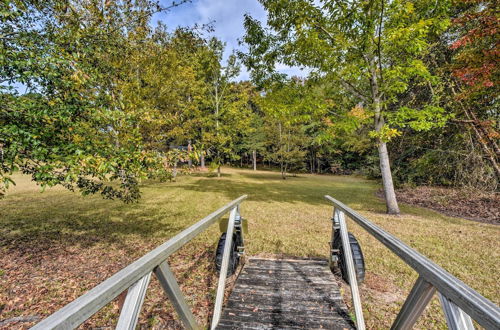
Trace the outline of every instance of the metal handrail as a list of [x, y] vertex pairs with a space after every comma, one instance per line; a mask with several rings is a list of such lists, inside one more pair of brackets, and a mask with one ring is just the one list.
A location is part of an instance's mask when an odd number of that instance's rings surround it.
[[423, 255], [414, 250], [392, 235], [375, 225], [359, 214], [338, 200], [326, 195], [326, 199], [333, 203], [336, 212], [347, 215], [417, 272], [419, 276], [396, 319], [391, 329], [411, 329], [413, 325], [421, 314], [436, 291], [440, 294], [440, 299], [449, 329], [474, 329], [470, 317], [486, 329], [500, 329], [500, 308]]
[[[239, 215], [239, 205], [248, 195], [243, 195], [212, 213], [121, 270], [83, 295], [54, 313], [31, 328], [39, 330], [54, 329], [73, 329], [81, 324], [126, 290], [128, 290], [117, 326], [118, 329], [135, 329], [138, 317], [146, 292], [152, 272], [156, 275], [159, 281], [187, 329], [194, 329], [201, 328], [197, 323], [181, 292], [176, 280], [166, 260], [172, 254], [199, 234], [205, 230], [217, 220], [229, 211], [233, 220], [228, 222], [235, 224], [235, 220]], [[225, 249], [223, 257], [223, 265], [226, 269], [221, 269], [221, 274], [227, 275], [227, 261], [229, 254]], [[222, 282], [219, 278], [219, 288]], [[216, 300], [221, 300], [218, 294]], [[222, 281], [224, 287], [225, 277]], [[229, 240], [225, 240], [227, 245]]]

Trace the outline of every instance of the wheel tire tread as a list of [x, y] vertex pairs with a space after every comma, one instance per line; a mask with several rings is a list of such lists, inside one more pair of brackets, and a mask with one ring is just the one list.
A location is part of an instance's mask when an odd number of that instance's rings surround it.
[[[353, 258], [354, 266], [357, 280], [358, 284], [363, 282], [365, 277], [365, 266], [364, 257], [360, 246], [356, 238], [352, 233], [348, 233], [349, 241]], [[349, 284], [349, 280], [347, 272], [347, 268], [344, 263], [343, 256], [343, 248], [340, 237], [340, 233], [337, 231], [334, 237], [334, 247], [340, 251], [339, 256], [339, 267], [343, 278], [345, 282]]]
[[[236, 234], [233, 235], [232, 247], [230, 256], [229, 260], [227, 276], [234, 274], [236, 270], [239, 263], [239, 257], [236, 250], [237, 248], [237, 239], [238, 239]], [[216, 250], [215, 263], [216, 269], [219, 274], [222, 265], [222, 261], [223, 255], [226, 239], [226, 233], [222, 233], [219, 239]]]

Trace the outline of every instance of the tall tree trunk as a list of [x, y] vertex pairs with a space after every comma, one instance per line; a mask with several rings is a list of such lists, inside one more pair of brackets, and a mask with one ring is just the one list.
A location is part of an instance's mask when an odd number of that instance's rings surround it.
[[[395, 192], [394, 187], [390, 165], [389, 155], [387, 148], [387, 143], [379, 138], [378, 143], [378, 150], [380, 163], [380, 167], [383, 185], [384, 195], [385, 196], [387, 213], [390, 214], [399, 214], [400, 212]], [[380, 99], [377, 97], [374, 98], [375, 114], [375, 128], [377, 132], [381, 132], [384, 125], [384, 119], [380, 111]]]
[[192, 149], [191, 140], [188, 140], [188, 147], [187, 147], [189, 155], [188, 153], [188, 166], [191, 170], [192, 164], [192, 160], [191, 155]]
[[317, 174], [321, 174], [321, 159], [318, 157], [316, 157], [317, 163]]
[[253, 170], [256, 171], [257, 167], [256, 151], [257, 150], [253, 150], [252, 155], [253, 166]]
[[221, 178], [221, 164], [220, 151], [220, 147], [218, 138], [219, 134], [219, 104], [220, 100], [219, 96], [218, 87], [216, 84], [215, 89], [215, 101], [216, 113], [215, 111], [216, 119], [216, 127], [217, 147], [217, 160], [218, 164], [217, 169], [217, 177]]
[[174, 163], [172, 174], [172, 179], [175, 183], [176, 179], [177, 173], [177, 161], [175, 162]]
[[392, 214], [399, 214], [400, 212], [395, 194], [390, 165], [389, 156], [387, 148], [387, 144], [385, 142], [379, 141], [378, 151], [379, 151], [380, 164], [380, 168], [382, 176], [383, 184], [384, 195], [386, 201], [387, 213]]
[[[288, 130], [288, 135], [286, 137], [286, 149], [287, 155], [289, 155], [290, 149], [290, 143], [289, 145], [290, 137], [290, 130]], [[285, 161], [284, 172], [284, 179], [286, 179], [287, 172], [288, 168], [288, 160]]]
[[[380, 164], [381, 175], [382, 177], [384, 194], [386, 202], [387, 214], [399, 214], [400, 212], [395, 193], [390, 164], [389, 156], [387, 148], [387, 143], [379, 139], [378, 144], [378, 149]], [[381, 115], [376, 113], [376, 119], [378, 116], [378, 122], [376, 125], [376, 131], [380, 132], [384, 123]]]
[[204, 169], [206, 168], [205, 163], [205, 156], [203, 152], [202, 153], [200, 159], [200, 166], [203, 170]]
[[[399, 214], [400, 212], [395, 193], [390, 164], [389, 156], [387, 148], [387, 143], [383, 141], [380, 136], [378, 139], [378, 149], [380, 164], [380, 168], [382, 177], [384, 194], [386, 202], [387, 214]], [[374, 125], [377, 133], [381, 132], [385, 124], [381, 106], [381, 95], [379, 89], [379, 80], [377, 73], [378, 68], [373, 56], [364, 56], [370, 68], [370, 79], [371, 93], [374, 110]]]
[[279, 146], [281, 155], [280, 156], [280, 166], [282, 177], [282, 179], [286, 179], [284, 164], [283, 151], [282, 153], [283, 148], [282, 141], [282, 129], [281, 122], [279, 122]]
[[314, 172], [314, 154], [311, 148], [310, 151], [309, 163], [310, 167], [310, 173], [313, 174]]

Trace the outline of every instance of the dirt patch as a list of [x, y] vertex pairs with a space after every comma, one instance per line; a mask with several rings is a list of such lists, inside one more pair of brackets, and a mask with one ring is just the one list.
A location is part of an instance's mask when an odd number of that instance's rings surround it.
[[[397, 314], [408, 293], [406, 293], [395, 285], [393, 281], [386, 276], [379, 275], [370, 271], [366, 272], [365, 281], [359, 287], [361, 300], [367, 329], [390, 329], [392, 320], [396, 317], [393, 313]], [[350, 288], [342, 279], [340, 276], [336, 276], [337, 282], [341, 288], [341, 292], [345, 302], [349, 309], [351, 315], [354, 315], [354, 310]]]
[[[364, 281], [360, 286], [360, 293], [362, 297], [362, 302], [365, 298], [379, 302], [382, 302], [387, 305], [399, 302], [404, 300], [404, 295], [401, 289], [396, 286], [392, 281], [383, 276], [381, 276], [371, 272], [367, 272]], [[352, 299], [349, 286], [337, 275], [336, 277], [343, 290], [349, 306], [352, 306]]]
[[[397, 194], [398, 201], [405, 203], [424, 207], [439, 211], [447, 215], [493, 224], [500, 224], [500, 193], [479, 191], [466, 189], [457, 189], [438, 187], [430, 187], [425, 186], [421, 187], [398, 189]], [[381, 190], [377, 195], [383, 196]]]
[[369, 272], [367, 271], [365, 281], [363, 287], [366, 294], [370, 295], [378, 301], [382, 301], [386, 304], [391, 304], [396, 303], [404, 299], [403, 293], [393, 282], [382, 276]]

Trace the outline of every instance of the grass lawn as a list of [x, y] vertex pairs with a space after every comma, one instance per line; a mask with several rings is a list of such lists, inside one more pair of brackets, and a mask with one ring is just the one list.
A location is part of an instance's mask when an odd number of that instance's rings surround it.
[[[326, 176], [306, 175], [282, 180], [279, 173], [230, 169], [225, 168], [223, 178], [216, 178], [201, 174], [181, 177], [174, 183], [147, 182], [142, 186], [143, 197], [139, 203], [126, 205], [118, 201], [103, 200], [98, 196], [84, 197], [60, 188], [47, 189], [43, 194], [26, 176], [15, 176], [17, 184], [0, 203], [0, 321], [19, 316], [46, 316], [82, 294], [132, 261], [221, 206], [242, 194], [248, 194], [250, 198], [242, 204], [242, 215], [248, 219], [247, 251], [249, 255], [277, 256], [327, 257], [332, 208], [322, 196], [328, 194], [347, 204], [440, 265], [498, 305], [500, 301], [500, 289], [497, 276], [500, 272], [498, 243], [500, 227], [446, 216], [426, 209], [401, 205], [402, 217], [386, 216], [384, 203], [376, 197], [377, 183], [352, 176]], [[387, 329], [391, 324], [417, 276], [415, 272], [359, 227], [349, 221], [348, 226], [362, 244], [368, 275], [361, 288], [365, 317], [369, 329]], [[170, 263], [200, 323], [207, 322], [212, 308], [216, 281], [213, 270], [214, 248], [219, 235], [216, 225], [173, 256]], [[165, 325], [170, 328], [179, 327], [178, 321], [157, 283], [153, 279], [139, 322], [145, 326]], [[446, 328], [438, 302], [435, 298], [416, 328]], [[90, 327], [114, 324], [118, 311], [117, 304], [111, 304], [84, 325]], [[34, 323], [8, 323], [9, 327], [28, 327]]]

